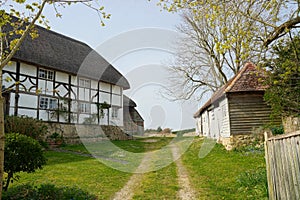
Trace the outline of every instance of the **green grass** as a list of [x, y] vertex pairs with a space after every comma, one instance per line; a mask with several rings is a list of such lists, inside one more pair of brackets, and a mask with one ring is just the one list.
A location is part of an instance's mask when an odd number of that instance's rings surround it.
[[197, 139], [190, 147], [190, 148], [183, 157], [183, 162], [189, 172], [192, 184], [197, 193], [199, 199], [262, 199], [267, 198], [260, 193], [256, 193], [255, 188], [249, 188], [245, 189], [240, 187], [237, 180], [244, 173], [250, 170], [260, 169], [265, 167], [264, 153], [245, 154], [245, 153], [234, 151], [227, 152], [222, 145], [216, 144], [210, 153], [205, 158], [199, 158], [198, 156], [202, 143], [202, 139]]
[[[101, 199], [109, 199], [126, 184], [132, 174], [119, 171], [106, 166], [96, 159], [79, 155], [75, 155], [68, 153], [48, 151], [45, 154], [48, 160], [46, 165], [42, 170], [38, 170], [34, 173], [28, 174], [24, 173], [20, 173], [20, 180], [10, 185], [12, 187], [28, 183], [37, 185], [51, 183], [60, 186], [76, 186], [84, 190], [96, 195]], [[137, 153], [159, 149], [169, 143], [171, 139], [167, 138], [149, 138], [152, 140], [157, 140], [157, 142], [147, 142], [149, 139], [143, 139], [128, 141], [114, 141], [113, 143], [120, 148]], [[100, 142], [102, 143], [89, 144], [88, 149], [83, 145], [68, 145], [62, 148], [64, 149], [84, 153], [91, 153], [87, 150], [93, 150], [92, 154], [103, 155], [107, 155], [110, 150], [110, 145], [106, 142]], [[154, 172], [154, 174], [160, 174], [160, 172]], [[174, 180], [170, 179], [174, 185]], [[102, 150], [105, 152], [96, 152]], [[99, 145], [103, 146], [99, 149]], [[166, 181], [169, 178], [165, 177]], [[165, 175], [162, 173], [161, 177]]]
[[[112, 144], [124, 150], [135, 153], [139, 153], [151, 151], [160, 149], [162, 147], [167, 145], [173, 139], [171, 138], [163, 138], [152, 137], [148, 138], [141, 138], [133, 140], [125, 141], [105, 141], [94, 143], [87, 143], [83, 144], [69, 145], [62, 147], [64, 149], [88, 154], [92, 153], [96, 153], [104, 155], [112, 150], [111, 147]], [[158, 140], [155, 142], [148, 142], [146, 141], [151, 141], [149, 140]]]
[[27, 183], [37, 185], [41, 184], [50, 183], [54, 184], [58, 186], [76, 186], [84, 190], [96, 195], [101, 199], [109, 199], [116, 192], [123, 187], [123, 186], [128, 180], [131, 174], [118, 171], [107, 167], [95, 159], [71, 154], [67, 153], [62, 153], [49, 151], [45, 153], [48, 160], [47, 165], [43, 169], [30, 174], [20, 173], [20, 179], [18, 182], [14, 182], [11, 186], [14, 186]]
[[145, 174], [144, 173], [143, 181], [139, 188], [137, 188], [137, 189], [134, 196], [133, 195], [133, 199], [147, 200], [160, 199], [168, 199], [172, 200], [176, 199], [177, 192], [179, 189], [178, 183], [177, 182], [176, 167], [175, 163], [172, 163], [172, 164], [168, 166], [157, 171], [149, 172]]
[[[183, 163], [189, 172], [191, 185], [197, 192], [198, 199], [265, 199], [265, 194], [257, 192], [259, 188], [260, 177], [256, 178], [257, 174], [253, 173], [257, 169], [261, 169], [265, 168], [264, 153], [247, 153], [236, 151], [227, 152], [221, 145], [215, 145], [211, 152], [205, 157], [201, 159], [198, 155], [202, 144], [202, 140], [198, 138], [194, 140], [189, 149], [182, 157]], [[27, 183], [37, 185], [50, 183], [59, 186], [77, 187], [92, 194], [97, 195], [99, 199], [111, 199], [117, 191], [124, 187], [132, 174], [113, 169], [105, 165], [94, 158], [67, 153], [48, 151], [45, 153], [48, 160], [46, 165], [43, 169], [31, 174], [20, 173], [20, 181], [12, 183], [11, 187]], [[140, 153], [148, 151], [154, 152], [149, 162], [156, 170], [144, 174], [142, 182], [136, 190], [134, 195], [134, 199], [175, 199], [179, 188], [177, 180], [176, 167], [175, 162], [163, 168], [169, 162], [171, 151], [167, 147], [161, 151], [154, 151], [166, 146], [173, 138], [148, 138], [129, 141], [118, 141], [112, 142], [118, 147], [134, 153]], [[88, 154], [91, 150], [93, 154], [107, 156], [111, 153], [110, 145], [106, 142], [100, 142], [102, 143], [90, 144], [87, 147], [83, 145], [70, 145], [63, 147], [64, 149]], [[181, 145], [182, 151], [189, 143], [178, 138], [175, 138], [174, 142]], [[137, 157], [135, 165], [140, 162], [141, 157]], [[247, 177], [251, 174], [250, 183]], [[250, 187], [241, 187], [246, 184]]]

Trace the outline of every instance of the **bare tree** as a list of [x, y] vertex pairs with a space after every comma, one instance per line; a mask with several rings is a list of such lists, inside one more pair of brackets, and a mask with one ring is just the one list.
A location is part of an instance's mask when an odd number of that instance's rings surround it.
[[176, 11], [180, 10], [183, 13], [182, 18], [182, 23], [178, 28], [179, 32], [183, 33], [184, 37], [180, 39], [177, 45], [179, 49], [174, 60], [170, 65], [170, 84], [166, 87], [164, 92], [172, 100], [196, 98], [201, 99], [208, 92], [214, 92], [228, 81], [233, 75], [237, 73], [246, 61], [251, 61], [258, 64], [263, 58], [270, 55], [268, 51], [273, 41], [283, 36], [292, 29], [296, 29], [299, 22], [299, 1], [271, 0], [272, 1], [254, 0], [221, 0], [208, 0], [186, 1], [164, 0], [162, 4], [170, 11]]
[[258, 60], [258, 54], [257, 49], [261, 50], [260, 48], [261, 42], [258, 38], [253, 36], [258, 29], [255, 23], [247, 17], [240, 15], [229, 15], [232, 11], [223, 4], [223, 11], [224, 15], [216, 15], [213, 24], [210, 18], [214, 11], [208, 6], [201, 6], [197, 11], [189, 9], [185, 10], [182, 15], [182, 23], [177, 28], [179, 32], [183, 34], [183, 38], [177, 41], [177, 50], [175, 58], [170, 64], [170, 84], [164, 89], [170, 100], [186, 100], [196, 96], [196, 99], [201, 99], [207, 92], [214, 92], [227, 82], [231, 77], [237, 73], [245, 62], [249, 60]]

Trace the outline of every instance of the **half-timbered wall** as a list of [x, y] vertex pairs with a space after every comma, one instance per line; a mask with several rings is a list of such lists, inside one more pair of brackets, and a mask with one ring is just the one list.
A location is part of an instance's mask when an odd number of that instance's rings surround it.
[[[72, 75], [62, 72], [18, 62], [13, 62], [3, 69], [3, 80], [4, 92], [9, 95], [9, 110], [8, 114], [13, 115], [24, 115], [47, 121], [71, 123], [88, 123], [108, 125], [114, 125], [123, 126], [123, 98], [123, 89], [118, 86], [96, 80], [92, 80], [88, 78]], [[98, 108], [103, 103], [110, 105], [110, 109], [104, 109], [102, 116]]]

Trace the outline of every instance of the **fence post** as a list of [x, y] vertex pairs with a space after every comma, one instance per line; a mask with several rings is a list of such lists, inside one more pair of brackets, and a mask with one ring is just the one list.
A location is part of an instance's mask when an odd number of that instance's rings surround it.
[[269, 199], [273, 200], [274, 198], [273, 184], [271, 174], [270, 167], [270, 163], [269, 159], [270, 159], [268, 155], [269, 154], [268, 145], [268, 136], [267, 132], [264, 132], [264, 139], [265, 155], [266, 167], [267, 177], [268, 187]]

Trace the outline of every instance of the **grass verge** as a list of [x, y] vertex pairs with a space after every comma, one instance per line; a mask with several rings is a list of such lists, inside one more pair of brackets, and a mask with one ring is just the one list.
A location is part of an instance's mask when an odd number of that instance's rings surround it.
[[193, 143], [182, 159], [189, 172], [192, 185], [196, 191], [199, 199], [263, 199], [267, 199], [266, 192], [258, 192], [256, 187], [248, 188], [242, 187], [238, 180], [241, 176], [244, 177], [245, 172], [249, 171], [262, 170], [265, 166], [264, 153], [252, 153], [247, 154], [236, 151], [226, 151], [222, 145], [216, 144], [210, 153], [205, 158], [199, 158], [198, 156], [202, 143], [202, 139], [196, 139]]

